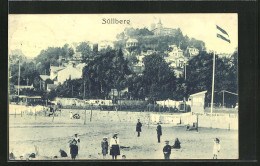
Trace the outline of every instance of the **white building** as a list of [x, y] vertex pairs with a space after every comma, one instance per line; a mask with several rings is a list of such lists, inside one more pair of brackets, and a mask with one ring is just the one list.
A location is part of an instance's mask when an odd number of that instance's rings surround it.
[[170, 52], [168, 52], [169, 57], [166, 57], [164, 58], [167, 63], [170, 63], [170, 66], [174, 68], [183, 68], [185, 64], [185, 62], [186, 64], [188, 60], [187, 58], [183, 56], [183, 51], [175, 45], [170, 45], [169, 47], [173, 48], [172, 49], [172, 51]]
[[[103, 49], [107, 49], [105, 48], [112, 47], [110, 48], [114, 49], [114, 43], [112, 41], [104, 40], [105, 41], [100, 41], [98, 44], [98, 51], [102, 50]], [[93, 50], [93, 47], [92, 48]]]
[[135, 39], [129, 38], [126, 42], [126, 48], [135, 47], [138, 45], [138, 41]]
[[195, 56], [199, 54], [199, 50], [197, 48], [193, 47], [187, 47], [186, 51], [187, 51], [188, 56], [191, 57]]
[[157, 51], [153, 50], [148, 50], [146, 51], [142, 51], [141, 54], [142, 56], [146, 56], [150, 55], [154, 53], [157, 53]]
[[74, 65], [70, 65], [64, 69], [59, 71], [57, 74], [57, 82], [53, 82], [56, 84], [61, 83], [59, 84], [63, 84], [66, 80], [72, 79], [70, 80], [77, 79], [83, 78], [82, 77], [82, 70], [80, 70], [80, 69], [73, 66]]
[[155, 34], [153, 35], [160, 36], [171, 35], [175, 35], [176, 31], [176, 29], [170, 28], [168, 28], [164, 27], [161, 21], [161, 20], [160, 18], [157, 24], [152, 24], [151, 27], [151, 31]]
[[56, 78], [57, 78], [57, 73], [65, 68], [66, 67], [60, 66], [61, 67], [57, 66], [50, 66], [50, 79], [53, 80]]
[[183, 56], [183, 52], [180, 48], [175, 45], [171, 45], [168, 47], [172, 48], [172, 51], [168, 53], [170, 57], [171, 56], [178, 57], [182, 57]]

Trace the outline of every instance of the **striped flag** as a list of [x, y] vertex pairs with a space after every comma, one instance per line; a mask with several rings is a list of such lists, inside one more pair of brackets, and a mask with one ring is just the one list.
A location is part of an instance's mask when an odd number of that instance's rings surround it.
[[217, 25], [216, 26], [216, 27], [219, 31], [219, 33], [217, 33], [217, 37], [228, 42], [229, 43], [231, 43], [231, 41], [230, 41], [228, 33], [223, 29]]

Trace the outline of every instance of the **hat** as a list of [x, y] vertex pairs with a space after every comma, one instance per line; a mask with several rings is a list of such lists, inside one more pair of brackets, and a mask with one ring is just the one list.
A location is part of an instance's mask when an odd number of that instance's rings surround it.
[[165, 140], [166, 144], [168, 142], [169, 144], [169, 141], [167, 140]]
[[109, 137], [104, 136], [103, 139], [107, 139]]
[[118, 133], [115, 133], [114, 132], [113, 137], [118, 135]]

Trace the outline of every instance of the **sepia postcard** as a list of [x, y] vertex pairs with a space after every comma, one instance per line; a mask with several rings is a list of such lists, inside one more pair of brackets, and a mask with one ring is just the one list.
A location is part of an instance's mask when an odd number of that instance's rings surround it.
[[83, 160], [150, 160], [154, 159], [165, 160], [190, 159], [239, 159], [239, 130], [238, 125], [239, 121], [238, 86], [238, 13], [186, 13], [178, 14], [168, 13], [164, 14], [148, 13], [146, 14], [8, 14], [8, 46], [9, 128], [9, 161], [17, 161], [44, 160], [48, 161]]

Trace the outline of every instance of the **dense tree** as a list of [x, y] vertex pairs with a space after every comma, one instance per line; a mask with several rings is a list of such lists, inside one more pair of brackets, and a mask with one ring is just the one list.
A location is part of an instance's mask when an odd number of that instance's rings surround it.
[[70, 58], [74, 53], [72, 48], [71, 47], [70, 49], [66, 43], [62, 48], [60, 47], [49, 47], [45, 50], [42, 50], [39, 55], [35, 58], [37, 66], [37, 71], [41, 74], [45, 74], [49, 75], [50, 73], [49, 68], [50, 70], [50, 65], [54, 66], [58, 66], [59, 64], [59, 58], [61, 57], [66, 58]]
[[[83, 88], [84, 86], [83, 81], [82, 79], [78, 79], [72, 80], [68, 79], [70, 80], [65, 81], [63, 84], [58, 86], [55, 91], [54, 91], [57, 97], [76, 98], [83, 98], [84, 92]], [[51, 97], [51, 98], [55, 97], [55, 95], [51, 93], [49, 94]]]
[[69, 59], [73, 56], [74, 52], [74, 51], [71, 47], [70, 48], [68, 44], [65, 44], [62, 48], [62, 54], [63, 58], [68, 59]]
[[[23, 62], [25, 63], [20, 63], [20, 85], [30, 85], [36, 83], [33, 81], [39, 77], [39, 73], [36, 69], [36, 67], [34, 63], [32, 62]], [[10, 79], [9, 80], [12, 84], [17, 85], [18, 83], [19, 68], [19, 64], [17, 63], [15, 64], [10, 64], [9, 69], [9, 75], [11, 75]]]
[[[213, 54], [208, 54], [205, 52], [201, 52], [199, 55], [193, 58], [188, 62], [187, 71], [187, 93], [190, 94], [196, 93], [202, 91], [207, 90], [208, 92], [206, 96], [206, 102], [210, 104], [211, 98], [212, 81], [213, 61]], [[221, 103], [222, 101], [222, 95], [220, 92], [223, 90], [227, 90], [236, 93], [237, 87], [237, 81], [236, 77], [237, 75], [237, 71], [231, 69], [235, 66], [234, 61], [231, 63], [225, 63], [222, 58], [220, 58], [216, 55], [215, 69], [215, 73], [214, 98], [214, 103]], [[236, 102], [237, 98], [236, 96], [230, 96], [230, 99], [226, 101], [233, 104]]]
[[145, 96], [149, 97], [150, 100], [154, 101], [162, 99], [165, 99], [172, 98], [174, 92], [176, 87], [176, 78], [174, 73], [161, 55], [155, 54], [151, 54], [153, 55], [146, 56], [144, 59], [145, 69], [143, 73], [143, 84], [144, 92]]
[[131, 74], [130, 70], [128, 68], [127, 61], [124, 59], [123, 54], [121, 49], [117, 51], [113, 50], [109, 50], [108, 52], [102, 54], [102, 55], [95, 57], [93, 61], [90, 61], [88, 65], [83, 69], [83, 77], [86, 84], [86, 89], [88, 97], [96, 97], [103, 98], [107, 97], [111, 89], [116, 89], [119, 91], [123, 89], [127, 86], [127, 76]]
[[200, 51], [205, 51], [205, 43], [204, 42], [200, 40], [196, 40], [195, 38], [191, 38], [190, 43], [189, 41], [189, 46], [192, 46], [196, 48]]
[[77, 53], [78, 52], [81, 52], [82, 56], [84, 62], [88, 60], [88, 59], [92, 57], [93, 53], [93, 51], [92, 51], [90, 46], [89, 43], [85, 42], [81, 42], [76, 48]]

